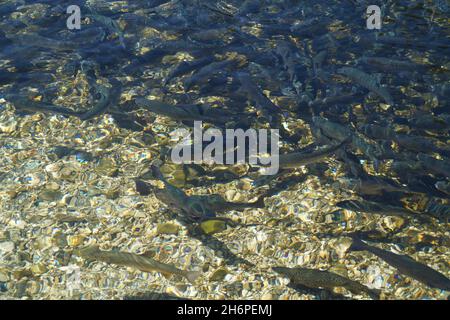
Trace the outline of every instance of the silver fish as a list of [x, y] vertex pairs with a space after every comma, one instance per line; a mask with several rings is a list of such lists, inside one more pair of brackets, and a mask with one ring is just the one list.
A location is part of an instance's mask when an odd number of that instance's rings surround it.
[[375, 93], [382, 98], [386, 103], [390, 105], [395, 105], [392, 97], [386, 88], [380, 86], [374, 78], [370, 75], [366, 73], [355, 68], [349, 67], [343, 67], [338, 70], [338, 73], [344, 75], [349, 78], [354, 82], [371, 91]]

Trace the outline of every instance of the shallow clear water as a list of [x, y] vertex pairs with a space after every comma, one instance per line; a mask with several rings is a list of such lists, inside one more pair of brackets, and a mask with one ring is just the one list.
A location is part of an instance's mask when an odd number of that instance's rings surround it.
[[[366, 291], [355, 292], [327, 280], [319, 286], [316, 279], [294, 280], [276, 272], [271, 267], [307, 268], [332, 272], [380, 292], [382, 299], [447, 299], [449, 280], [449, 123], [449, 9], [443, 1], [139, 1], [71, 1], [80, 8], [80, 29], [67, 28], [77, 17], [67, 13], [67, 1], [33, 1], [13, 0], [0, 2], [0, 299], [116, 299], [133, 298], [164, 299], [176, 297], [197, 299], [371, 299]], [[279, 154], [302, 151], [299, 161], [281, 168], [276, 176], [261, 176], [258, 165], [174, 164], [170, 152], [177, 142], [172, 133], [179, 128], [192, 129], [194, 120], [202, 120], [204, 128], [280, 129]], [[414, 261], [401, 262], [407, 273], [383, 254], [353, 250], [351, 236], [357, 236], [373, 247], [411, 257]], [[181, 274], [169, 275], [147, 270], [153, 259], [182, 270], [201, 272], [192, 284]], [[381, 7], [381, 30], [368, 30], [366, 10], [370, 3]], [[112, 253], [108, 258], [98, 252], [87, 255], [84, 249], [95, 246]], [[142, 256], [145, 262], [136, 263], [136, 256], [113, 256], [119, 251]], [[313, 288], [295, 287], [296, 281], [307, 281]], [[430, 268], [417, 273], [415, 261]], [[332, 148], [347, 139], [341, 147]]]

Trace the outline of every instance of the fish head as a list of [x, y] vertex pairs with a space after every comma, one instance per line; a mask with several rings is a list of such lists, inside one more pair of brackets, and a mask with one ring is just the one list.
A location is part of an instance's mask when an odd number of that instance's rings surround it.
[[211, 211], [201, 197], [197, 197], [193, 196], [186, 201], [185, 202], [185, 211], [192, 215], [192, 216], [200, 218], [200, 219], [207, 218], [215, 217], [215, 213]]
[[291, 275], [292, 271], [292, 269], [290, 268], [278, 266], [276, 267], [272, 267], [272, 270], [281, 275], [288, 277]]

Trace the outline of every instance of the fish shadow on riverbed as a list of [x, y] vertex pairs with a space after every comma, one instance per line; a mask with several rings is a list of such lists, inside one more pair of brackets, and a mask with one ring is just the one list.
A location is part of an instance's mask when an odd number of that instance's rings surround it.
[[146, 293], [141, 293], [136, 295], [130, 296], [132, 295], [126, 296], [122, 299], [124, 300], [180, 300], [178, 301], [187, 300], [192, 300], [187, 298], [174, 296], [172, 295], [160, 292], [144, 292]]
[[355, 300], [340, 294], [336, 293], [329, 290], [317, 288], [311, 288], [304, 286], [296, 284], [288, 284], [288, 287], [302, 294], [311, 294], [318, 298], [320, 300]]

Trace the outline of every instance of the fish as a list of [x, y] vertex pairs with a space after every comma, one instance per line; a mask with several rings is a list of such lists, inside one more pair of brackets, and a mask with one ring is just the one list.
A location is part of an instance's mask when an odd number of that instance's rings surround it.
[[[222, 196], [217, 194], [207, 195], [196, 195], [188, 196], [180, 189], [166, 182], [165, 178], [160, 174], [159, 170], [156, 166], [152, 166], [152, 173], [165, 183], [165, 189], [160, 189], [154, 190], [156, 196], [162, 201], [172, 208], [177, 208], [192, 216], [202, 217], [204, 219], [219, 218], [214, 214], [217, 212], [222, 212], [230, 210], [242, 210], [246, 208], [264, 208], [264, 197], [260, 197], [257, 201], [248, 203], [232, 202], [226, 201]], [[151, 187], [145, 182], [139, 179], [135, 179], [136, 188], [141, 195], [148, 195], [153, 188]]]
[[204, 202], [206, 207], [210, 210], [214, 212], [223, 212], [233, 210], [241, 211], [247, 208], [264, 208], [265, 206], [264, 201], [264, 197], [260, 197], [257, 201], [244, 203], [242, 202], [231, 202], [227, 201], [221, 196], [217, 194], [213, 194], [211, 195], [192, 196], [190, 197], [198, 197], [200, 201]]
[[397, 46], [407, 48], [421, 48], [437, 50], [440, 49], [447, 49], [450, 47], [448, 42], [436, 40], [425, 40], [418, 38], [411, 39], [395, 36], [377, 36], [375, 41], [386, 45], [393, 46]]
[[434, 173], [440, 175], [447, 177], [449, 177], [450, 175], [450, 161], [447, 159], [443, 160], [439, 160], [429, 155], [422, 153], [417, 154], [417, 158], [422, 166]]
[[361, 127], [364, 134], [372, 138], [377, 139], [387, 139], [391, 140], [395, 142], [401, 147], [409, 150], [423, 152], [438, 152], [442, 150], [436, 146], [432, 139], [420, 136], [408, 134], [397, 134], [392, 128], [372, 124], [368, 124]]
[[438, 199], [432, 198], [426, 203], [424, 210], [426, 212], [440, 221], [444, 223], [448, 223], [450, 220], [450, 205], [442, 202], [442, 199]]
[[194, 85], [199, 84], [203, 84], [207, 83], [212, 76], [219, 73], [224, 73], [228, 69], [238, 64], [238, 61], [235, 59], [225, 59], [225, 60], [213, 62], [209, 64], [204, 66], [184, 81], [184, 84], [186, 91], [190, 90]]
[[172, 70], [166, 78], [164, 84], [168, 84], [171, 80], [182, 75], [186, 74], [190, 72], [198, 69], [210, 64], [215, 60], [212, 56], [208, 56], [203, 58], [192, 61], [184, 61], [179, 64], [176, 68]]
[[[332, 141], [338, 139], [342, 141], [345, 140], [346, 134], [351, 134], [351, 131], [344, 127], [329, 121], [323, 117], [319, 117], [313, 116], [312, 120], [314, 124], [310, 127], [314, 136], [317, 140], [327, 144], [332, 144]], [[365, 171], [357, 157], [343, 148], [336, 150], [336, 156], [341, 159], [345, 162], [346, 167], [354, 177], [360, 177], [365, 175]]]
[[299, 59], [296, 57], [294, 48], [291, 44], [285, 41], [279, 41], [275, 50], [276, 54], [280, 56], [283, 63], [284, 68], [287, 72], [289, 76], [289, 79], [292, 84], [299, 81], [300, 70], [299, 63]]
[[97, 102], [95, 106], [91, 109], [82, 114], [80, 117], [81, 120], [86, 120], [91, 118], [99, 114], [105, 110], [108, 106], [109, 104], [110, 90], [108, 87], [101, 85], [97, 85], [99, 86], [95, 86], [95, 90], [99, 97]]
[[90, 28], [84, 28], [79, 31], [75, 33], [70, 33], [68, 37], [67, 36], [67, 41], [70, 41], [75, 43], [80, 46], [95, 44], [97, 45], [98, 43], [103, 42], [106, 37], [106, 35], [105, 30], [101, 27], [92, 27]]
[[450, 125], [450, 119], [446, 119], [442, 115], [438, 116], [437, 116], [430, 114], [421, 114], [410, 119], [406, 120], [411, 123], [411, 125], [417, 128], [428, 130], [448, 130], [448, 129]]
[[149, 51], [141, 55], [136, 56], [132, 59], [128, 65], [124, 66], [123, 70], [127, 73], [133, 74], [136, 72], [142, 72], [143, 66], [150, 64], [154, 64], [160, 62], [163, 57], [169, 54], [173, 53], [173, 51], [165, 48], [156, 47]]
[[140, 294], [134, 295], [128, 295], [123, 298], [123, 300], [192, 300], [184, 297], [180, 297], [161, 292], [152, 291], [148, 292], [147, 291], [145, 292]]
[[412, 193], [420, 193], [410, 190], [405, 187], [393, 184], [392, 182], [388, 182], [384, 179], [377, 177], [368, 176], [364, 178], [350, 178], [342, 177], [337, 179], [339, 183], [343, 188], [351, 190], [358, 194], [371, 195], [381, 195], [385, 193], [393, 192]]
[[358, 84], [381, 97], [386, 103], [390, 105], [394, 105], [394, 101], [388, 90], [385, 88], [380, 86], [374, 78], [370, 75], [364, 72], [352, 67], [343, 67], [338, 69], [338, 73], [343, 75], [347, 77], [357, 84]]
[[[212, 236], [201, 231], [198, 226], [201, 222], [217, 218], [214, 211], [207, 205], [204, 198], [200, 197], [189, 197], [180, 189], [168, 183], [157, 166], [152, 164], [151, 171], [154, 177], [162, 181], [165, 185], [165, 189], [153, 189], [155, 196], [172, 210], [178, 212], [176, 219], [188, 229], [189, 236], [197, 239], [215, 251], [219, 251], [228, 263], [242, 263], [249, 266], [255, 265], [243, 258], [237, 256], [221, 241]], [[137, 179], [136, 187], [138, 191], [144, 192], [141, 195], [148, 195], [152, 188], [141, 181]], [[224, 220], [228, 222], [229, 219]]]
[[68, 116], [80, 116], [81, 114], [80, 112], [67, 108], [50, 104], [43, 102], [39, 102], [31, 100], [24, 96], [19, 94], [6, 94], [5, 96], [6, 100], [10, 101], [14, 106], [18, 110], [32, 111], [36, 112], [53, 113], [60, 114]]
[[283, 169], [291, 169], [296, 168], [314, 163], [320, 162], [340, 149], [350, 142], [351, 138], [349, 137], [341, 142], [333, 146], [328, 146], [328, 147], [311, 152], [297, 152], [279, 155], [279, 167]]
[[244, 0], [235, 15], [244, 16], [250, 13], [256, 13], [260, 11], [258, 10], [261, 10], [260, 6], [260, 2], [257, 0]]
[[277, 106], [261, 92], [260, 88], [254, 83], [251, 77], [248, 73], [244, 72], [237, 72], [236, 76], [239, 81], [241, 85], [239, 91], [246, 94], [247, 98], [255, 103], [257, 108], [261, 110], [265, 114], [272, 115], [276, 115], [280, 113], [281, 109]]
[[[202, 220], [216, 217], [216, 213], [209, 209], [205, 203], [204, 199], [197, 197], [187, 196], [184, 191], [168, 183], [157, 166], [151, 165], [151, 171], [155, 179], [158, 179], [164, 183], [164, 188], [160, 189], [155, 187], [153, 191], [156, 197], [170, 208], [179, 212], [178, 219], [186, 225], [189, 225], [193, 222], [203, 221]], [[144, 182], [138, 179], [137, 188], [145, 190], [143, 186]], [[151, 187], [147, 187], [147, 189]]]
[[430, 220], [430, 216], [425, 213], [417, 213], [408, 209], [385, 204], [381, 204], [376, 202], [367, 201], [349, 200], [345, 200], [337, 203], [336, 205], [340, 208], [358, 212], [372, 213], [376, 214], [385, 215], [389, 215], [402, 217], [407, 219], [412, 218], [422, 219], [428, 221]]
[[372, 67], [382, 70], [382, 71], [395, 73], [396, 72], [403, 71], [418, 72], [423, 71], [432, 66], [420, 65], [406, 61], [388, 58], [380, 57], [362, 57], [358, 61]]
[[351, 136], [351, 145], [356, 148], [360, 150], [369, 158], [376, 163], [378, 159], [387, 158], [392, 158], [393, 155], [388, 150], [384, 150], [380, 145], [371, 141], [367, 141], [363, 136], [347, 127], [338, 123], [333, 122], [323, 117], [313, 116], [312, 121], [313, 121], [313, 125], [320, 129], [323, 134], [329, 138], [334, 139], [344, 140]]
[[108, 31], [108, 32], [117, 34], [118, 35], [120, 44], [125, 50], [126, 46], [124, 40], [124, 35], [118, 23], [114, 19], [98, 14], [93, 13], [86, 15], [86, 16], [98, 22], [104, 26]]
[[27, 84], [34, 85], [38, 83], [46, 84], [54, 81], [55, 79], [54, 75], [49, 73], [35, 72], [20, 73], [18, 72], [0, 72], [0, 85], [15, 83], [16, 84], [20, 84], [25, 87]]
[[134, 100], [139, 107], [143, 107], [151, 112], [169, 117], [176, 120], [185, 121], [195, 121], [195, 120], [208, 122], [218, 124], [224, 124], [231, 120], [231, 115], [221, 110], [198, 104], [192, 105], [172, 105], [156, 100], [150, 100], [140, 97], [139, 97]]
[[400, 255], [366, 244], [357, 237], [353, 236], [353, 242], [349, 250], [356, 251], [367, 251], [375, 255], [390, 265], [397, 269], [400, 273], [408, 276], [432, 288], [436, 288], [447, 291], [450, 291], [450, 279], [441, 273], [433, 269], [426, 265], [421, 263], [406, 255]]
[[46, 49], [51, 49], [61, 51], [73, 50], [77, 48], [77, 44], [71, 41], [67, 41], [57, 40], [45, 37], [38, 34], [33, 34], [21, 34], [7, 35], [7, 38], [20, 45], [25, 47], [36, 47]]
[[318, 288], [323, 288], [331, 291], [337, 287], [343, 287], [351, 292], [355, 294], [366, 293], [373, 299], [379, 299], [380, 294], [379, 290], [371, 289], [357, 282], [332, 272], [313, 269], [299, 267], [291, 268], [276, 266], [278, 267], [272, 267], [272, 270], [283, 276], [289, 278], [294, 285], [298, 285], [313, 289]]
[[77, 159], [84, 159], [81, 161], [89, 161], [93, 159], [93, 157], [91, 153], [69, 147], [58, 145], [59, 146], [52, 147], [49, 153], [48, 154], [49, 158], [56, 160], [67, 156], [71, 156], [73, 155], [77, 157]]
[[420, 161], [409, 160], [405, 160], [401, 161], [394, 161], [389, 168], [399, 176], [402, 177], [406, 176], [411, 173], [415, 173], [419, 172], [424, 173], [425, 169], [423, 165]]
[[320, 36], [328, 32], [328, 27], [333, 20], [327, 17], [323, 17], [317, 18], [316, 17], [307, 20], [301, 23], [293, 24], [290, 29], [292, 35], [296, 37], [307, 38], [312, 38]]
[[172, 274], [179, 275], [187, 279], [189, 282], [194, 283], [201, 274], [199, 271], [188, 271], [179, 269], [172, 265], [159, 262], [149, 257], [126, 252], [110, 251], [101, 251], [98, 246], [91, 246], [79, 250], [77, 254], [86, 259], [92, 259], [112, 264], [135, 268], [144, 272], [159, 272], [165, 274]]
[[229, 27], [222, 27], [202, 30], [192, 33], [189, 36], [190, 39], [195, 41], [206, 42], [216, 41], [218, 40], [223, 41], [227, 38], [227, 34], [233, 31], [237, 31], [231, 26]]
[[440, 191], [446, 193], [444, 194], [450, 195], [450, 182], [448, 181], [439, 181], [435, 183], [435, 187]]
[[344, 141], [348, 137], [353, 135], [353, 131], [347, 127], [343, 125], [329, 120], [323, 117], [319, 116], [313, 116], [312, 121], [314, 126], [321, 130], [322, 133], [329, 138], [336, 140]]
[[26, 3], [23, 1], [13, 0], [15, 1], [9, 1], [5, 3], [0, 4], [0, 16], [5, 16], [14, 12], [18, 9], [18, 7]]
[[419, 152], [439, 152], [442, 150], [434, 144], [432, 139], [426, 138], [419, 136], [402, 134], [398, 134], [393, 137], [394, 141], [400, 146], [406, 149]]
[[374, 139], [392, 139], [396, 134], [394, 130], [389, 127], [382, 126], [373, 124], [366, 124], [361, 127], [361, 131], [367, 136]]

